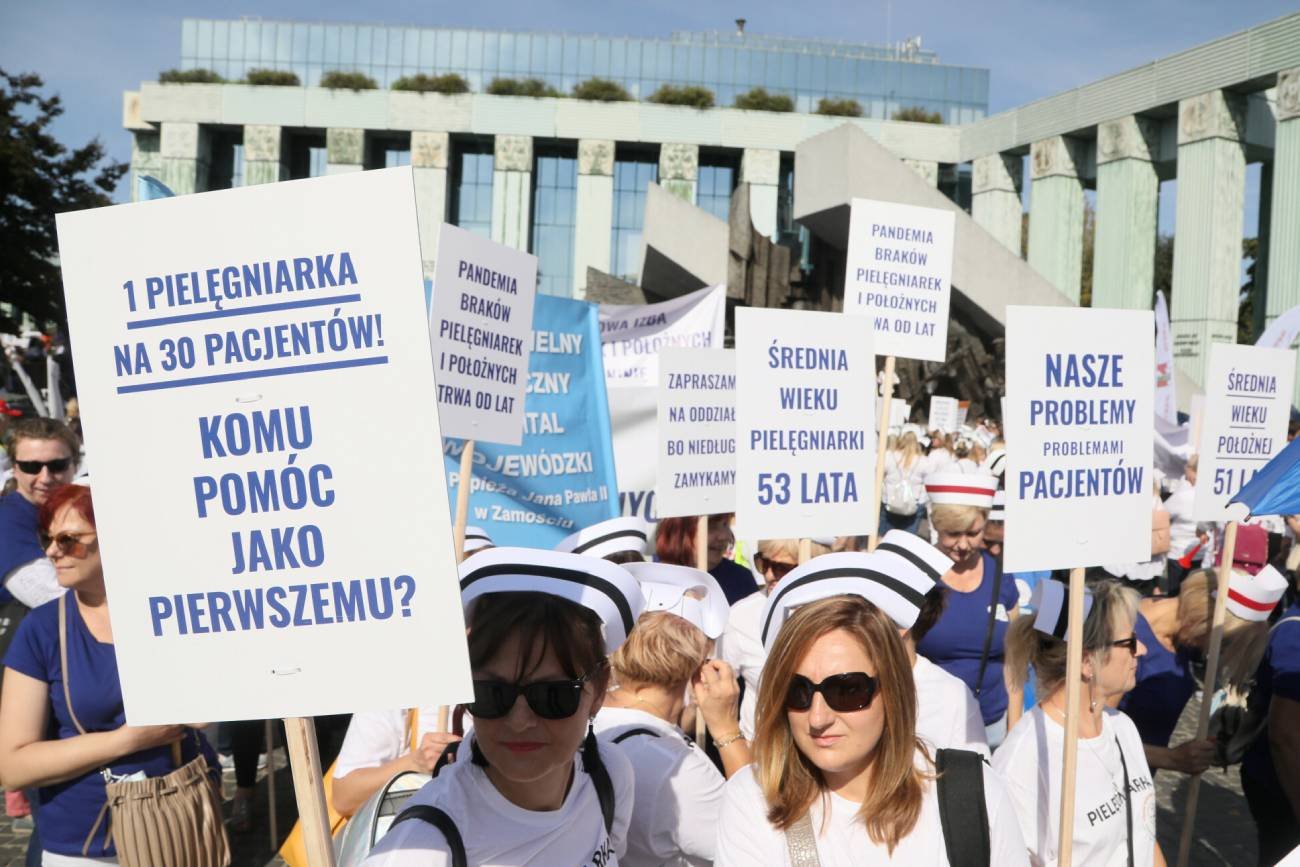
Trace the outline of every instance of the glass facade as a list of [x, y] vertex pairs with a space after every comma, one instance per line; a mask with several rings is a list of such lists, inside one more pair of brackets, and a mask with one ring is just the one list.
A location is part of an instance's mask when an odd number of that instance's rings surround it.
[[492, 143], [479, 141], [458, 142], [454, 150], [451, 213], [450, 222], [467, 230], [475, 232], [485, 237], [491, 238], [492, 200], [494, 153]]
[[641, 237], [644, 223], [646, 191], [649, 183], [657, 181], [658, 157], [654, 151], [620, 151], [616, 152], [614, 172], [614, 192], [611, 255], [611, 274], [629, 282], [639, 283]]
[[714, 156], [701, 153], [699, 163], [696, 198], [696, 205], [724, 221], [728, 220], [731, 196], [736, 184], [738, 173], [736, 160], [724, 155]]
[[573, 278], [577, 177], [576, 148], [537, 149], [533, 175], [532, 223], [531, 252], [538, 257], [538, 292], [567, 297], [573, 295]]
[[467, 78], [473, 91], [483, 92], [494, 77], [539, 78], [567, 94], [580, 81], [596, 76], [619, 81], [635, 98], [644, 99], [662, 84], [701, 85], [713, 90], [718, 106], [732, 106], [737, 95], [757, 86], [793, 97], [797, 112], [813, 112], [820, 98], [856, 99], [867, 117], [888, 118], [901, 107], [914, 106], [941, 113], [946, 123], [966, 123], [986, 116], [988, 103], [988, 69], [942, 65], [935, 54], [915, 46], [886, 46], [764, 36], [759, 34], [675, 33], [664, 39], [285, 21], [183, 19], [181, 69], [208, 68], [233, 81], [243, 77], [250, 68], [293, 70], [306, 85], [317, 85], [323, 72], [342, 69], [364, 72], [385, 89], [403, 75], [457, 73]]

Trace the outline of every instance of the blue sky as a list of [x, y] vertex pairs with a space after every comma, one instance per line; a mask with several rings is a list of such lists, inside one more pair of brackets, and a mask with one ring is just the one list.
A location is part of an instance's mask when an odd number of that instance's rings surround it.
[[[484, 3], [456, 3], [407, 0], [370, 0], [366, 2], [269, 0], [244, 4], [196, 0], [38, 0], [8, 0], [0, 5], [0, 65], [10, 72], [35, 71], [63, 98], [67, 111], [55, 130], [70, 145], [99, 135], [115, 158], [129, 160], [130, 137], [121, 127], [121, 92], [180, 64], [180, 20], [185, 17], [235, 18], [245, 15], [275, 18], [643, 35], [666, 35], [673, 30], [731, 30], [735, 17], [747, 17], [750, 32], [877, 42], [921, 34], [926, 48], [938, 51], [942, 62], [990, 68], [990, 111], [995, 112], [1033, 101], [1295, 11], [1295, 0], [1125, 0], [942, 0], [818, 0], [812, 3], [764, 0], [502, 0]], [[1253, 234], [1258, 190], [1257, 168], [1248, 183], [1247, 234]]]

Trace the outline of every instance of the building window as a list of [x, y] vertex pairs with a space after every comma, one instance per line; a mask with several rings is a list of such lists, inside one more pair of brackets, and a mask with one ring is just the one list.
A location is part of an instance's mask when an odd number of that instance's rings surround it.
[[730, 202], [738, 173], [735, 158], [728, 154], [713, 154], [701, 153], [698, 173], [696, 205], [724, 221], [729, 219]]
[[552, 149], [538, 149], [535, 156], [532, 219], [531, 252], [538, 257], [538, 292], [568, 297], [572, 296], [577, 176], [576, 150], [572, 147]]
[[777, 197], [777, 238], [778, 243], [797, 236], [798, 228], [794, 222], [793, 214], [794, 192], [794, 154], [783, 153], [780, 158]]
[[657, 181], [658, 157], [653, 151], [616, 151], [614, 174], [614, 193], [611, 256], [611, 274], [632, 283], [639, 280], [641, 238], [644, 221], [646, 190], [649, 183]]
[[327, 151], [325, 134], [311, 132], [286, 132], [288, 179], [300, 179], [324, 176], [327, 171]]
[[227, 189], [242, 186], [244, 182], [244, 160], [242, 127], [233, 129], [227, 128], [212, 128], [208, 131], [210, 151], [210, 159], [206, 189], [211, 190]]
[[469, 140], [456, 143], [453, 168], [451, 223], [489, 238], [491, 237], [494, 154], [492, 141]]
[[368, 135], [366, 163], [366, 170], [410, 165], [410, 139], [409, 134], [405, 136], [376, 136], [371, 139]]

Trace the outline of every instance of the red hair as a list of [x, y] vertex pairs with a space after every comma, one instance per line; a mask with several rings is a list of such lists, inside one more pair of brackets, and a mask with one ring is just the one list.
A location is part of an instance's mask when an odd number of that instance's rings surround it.
[[55, 516], [65, 508], [70, 509], [92, 526], [96, 528], [91, 490], [88, 486], [76, 484], [67, 484], [55, 490], [40, 508], [39, 519], [41, 531], [47, 532]]
[[656, 537], [656, 555], [659, 561], [664, 563], [695, 568], [697, 564], [695, 545], [695, 535], [699, 517], [690, 516], [660, 519], [657, 526]]

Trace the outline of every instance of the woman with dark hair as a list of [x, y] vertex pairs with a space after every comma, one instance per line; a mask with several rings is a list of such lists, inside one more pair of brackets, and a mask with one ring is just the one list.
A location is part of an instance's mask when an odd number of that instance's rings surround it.
[[607, 657], [624, 642], [644, 604], [637, 583], [624, 568], [595, 557], [518, 548], [495, 548], [475, 554], [460, 566], [460, 585], [466, 613], [474, 698], [465, 708], [475, 721], [468, 745], [469, 759], [453, 762], [414, 795], [365, 863], [375, 865], [507, 864], [512, 865], [586, 864], [615, 865], [623, 853], [633, 802], [633, 775], [628, 761], [617, 748], [599, 744], [591, 724], [603, 704], [610, 677]]
[[[706, 554], [707, 570], [723, 589], [730, 605], [756, 592], [759, 588], [755, 574], [724, 556], [735, 541], [731, 528], [732, 514], [708, 515], [708, 546]], [[700, 517], [662, 518], [657, 525], [655, 546], [657, 559], [663, 563], [698, 568], [696, 537]]]

